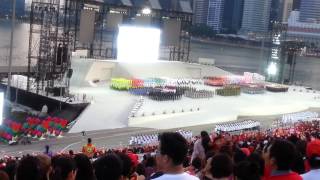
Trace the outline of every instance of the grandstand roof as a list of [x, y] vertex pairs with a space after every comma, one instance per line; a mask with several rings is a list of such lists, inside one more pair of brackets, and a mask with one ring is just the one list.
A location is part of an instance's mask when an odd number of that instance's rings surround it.
[[192, 13], [191, 3], [190, 0], [88, 0], [85, 2], [90, 3], [90, 2], [95, 3], [103, 3], [111, 5], [134, 7], [142, 8], [146, 6], [150, 6], [152, 9], [159, 10], [171, 11], [187, 13]]

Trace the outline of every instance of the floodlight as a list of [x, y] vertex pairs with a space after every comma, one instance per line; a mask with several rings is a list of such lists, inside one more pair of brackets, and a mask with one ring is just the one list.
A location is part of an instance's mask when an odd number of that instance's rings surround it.
[[2, 125], [3, 117], [3, 112], [4, 98], [4, 93], [2, 92], [0, 92], [0, 125]]
[[150, 62], [158, 60], [159, 56], [160, 38], [161, 33], [160, 29], [147, 27], [129, 26], [119, 26], [119, 32], [117, 42], [117, 58], [119, 61], [134, 62]]
[[271, 62], [268, 67], [267, 71], [269, 75], [276, 75], [277, 71], [277, 63], [273, 62]]
[[149, 8], [145, 8], [143, 9], [142, 10], [142, 14], [147, 15], [151, 14], [151, 9]]

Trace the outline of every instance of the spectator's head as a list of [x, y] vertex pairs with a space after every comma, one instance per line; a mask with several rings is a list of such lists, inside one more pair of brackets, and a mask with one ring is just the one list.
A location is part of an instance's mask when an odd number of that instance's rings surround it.
[[130, 178], [130, 177], [132, 173], [133, 166], [133, 162], [131, 160], [129, 156], [123, 153], [119, 153], [118, 155], [120, 158], [122, 162], [122, 171], [121, 175], [125, 178], [123, 179], [129, 178]]
[[104, 179], [113, 180], [118, 180], [121, 178], [122, 170], [122, 162], [120, 158], [115, 154], [108, 154], [108, 155], [101, 157], [97, 160], [94, 162], [93, 167], [94, 165], [94, 170], [96, 177], [97, 180], [106, 180]]
[[5, 171], [8, 175], [10, 180], [14, 180], [15, 178], [15, 174], [17, 165], [17, 161], [13, 160], [9, 160], [6, 164]]
[[155, 167], [156, 164], [155, 159], [154, 157], [150, 156], [148, 158], [147, 156], [145, 167]]
[[46, 156], [48, 155], [41, 154], [43, 155], [38, 155], [37, 158], [38, 158], [40, 162], [41, 172], [41, 179], [43, 180], [47, 180], [52, 169], [51, 166], [51, 161], [50, 157]]
[[208, 160], [207, 163], [206, 168], [205, 166], [206, 177], [210, 176], [215, 179], [227, 178], [231, 176], [233, 171], [233, 164], [231, 159], [228, 155], [224, 154], [217, 154]]
[[280, 170], [290, 170], [292, 165], [293, 165], [296, 155], [296, 151], [295, 147], [291, 142], [284, 140], [277, 140], [270, 146], [269, 150], [268, 157], [270, 164], [271, 165], [273, 169]]
[[208, 137], [209, 137], [209, 135], [207, 131], [201, 131], [200, 133], [201, 139]]
[[263, 176], [265, 167], [264, 161], [260, 154], [259, 154], [256, 152], [252, 153], [247, 159], [250, 163], [254, 163], [259, 168], [259, 172], [260, 176]]
[[297, 152], [302, 156], [306, 156], [306, 152], [307, 142], [303, 140], [299, 140], [298, 142], [297, 140], [296, 146]]
[[312, 169], [320, 169], [320, 140], [314, 140], [316, 141], [312, 141], [307, 145], [307, 149], [306, 151], [309, 162]]
[[202, 145], [205, 151], [205, 153], [209, 151], [211, 146], [211, 140], [209, 134], [205, 131], [201, 131], [200, 136], [201, 134], [201, 137]]
[[52, 175], [52, 179], [55, 180], [74, 180], [76, 176], [76, 164], [74, 160], [71, 157], [67, 156], [56, 156], [52, 158], [52, 169], [53, 167]]
[[197, 157], [195, 158], [194, 158], [192, 162], [191, 163], [191, 164], [195, 169], [200, 170], [201, 170], [202, 166], [202, 162], [201, 158]]
[[19, 162], [16, 173], [16, 180], [41, 180], [41, 167], [39, 159], [35, 157], [31, 156], [27, 156], [23, 158], [21, 158], [23, 159]]
[[243, 161], [236, 165], [235, 170], [235, 175], [237, 179], [238, 180], [260, 180], [259, 166], [256, 163], [247, 161]]
[[94, 180], [94, 176], [93, 169], [92, 165], [89, 159], [86, 155], [82, 154], [76, 154], [74, 158], [76, 165], [77, 169], [76, 180]]
[[140, 176], [141, 175], [146, 176], [145, 167], [142, 163], [139, 163], [136, 168], [136, 173]]
[[224, 144], [226, 145], [222, 145], [219, 151], [219, 153], [228, 155], [229, 157], [233, 157], [233, 153], [232, 148], [230, 145]]
[[87, 139], [88, 144], [91, 144], [92, 143], [92, 139], [90, 138]]
[[0, 179], [3, 180], [9, 180], [9, 177], [7, 173], [1, 170], [0, 171]]
[[246, 155], [240, 148], [236, 148], [234, 152], [234, 154], [233, 159], [235, 163], [237, 163], [245, 160], [247, 156]]
[[188, 149], [188, 147], [187, 142], [183, 136], [178, 133], [175, 133], [168, 132], [164, 133], [160, 136], [159, 153], [157, 156], [157, 164], [158, 168], [164, 172], [169, 171], [173, 169], [176, 169], [176, 167], [181, 166], [181, 169], [184, 161], [187, 155]]
[[73, 150], [69, 150], [69, 154], [70, 156], [74, 156], [74, 151]]

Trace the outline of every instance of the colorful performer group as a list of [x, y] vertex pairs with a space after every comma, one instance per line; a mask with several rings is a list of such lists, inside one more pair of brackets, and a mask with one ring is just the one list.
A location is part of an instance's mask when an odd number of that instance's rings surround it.
[[[283, 92], [288, 91], [288, 87], [281, 85], [271, 84], [265, 85], [265, 77], [258, 74], [254, 73], [245, 72], [243, 76], [237, 75], [216, 76], [212, 77], [205, 77], [202, 79], [182, 79], [158, 78], [136, 79], [115, 78], [111, 80], [111, 88], [117, 90], [124, 90], [129, 92], [132, 94], [142, 96], [147, 96], [151, 99], [159, 101], [170, 100], [176, 100], [181, 99], [183, 95], [190, 98], [212, 98], [215, 94], [221, 96], [239, 96], [242, 92], [248, 94], [262, 94], [266, 90], [274, 92]], [[204, 85], [210, 86], [221, 87], [221, 88], [210, 91], [211, 90], [205, 90]]]
[[9, 142], [7, 143], [15, 142], [19, 141], [21, 138], [26, 137], [41, 138], [45, 138], [51, 136], [60, 136], [64, 130], [66, 130], [68, 123], [69, 122], [65, 119], [60, 118], [56, 117], [48, 117], [44, 119], [42, 119], [35, 117], [28, 117], [24, 123], [23, 124], [21, 123], [10, 120], [6, 120], [3, 122], [5, 123], [0, 126], [0, 141], [3, 142]]

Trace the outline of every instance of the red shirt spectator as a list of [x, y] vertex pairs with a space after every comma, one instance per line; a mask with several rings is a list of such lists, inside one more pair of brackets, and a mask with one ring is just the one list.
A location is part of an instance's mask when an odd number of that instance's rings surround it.
[[282, 173], [273, 172], [275, 173], [270, 175], [272, 176], [264, 178], [264, 180], [302, 180], [302, 177], [298, 174], [294, 172], [280, 172]]

